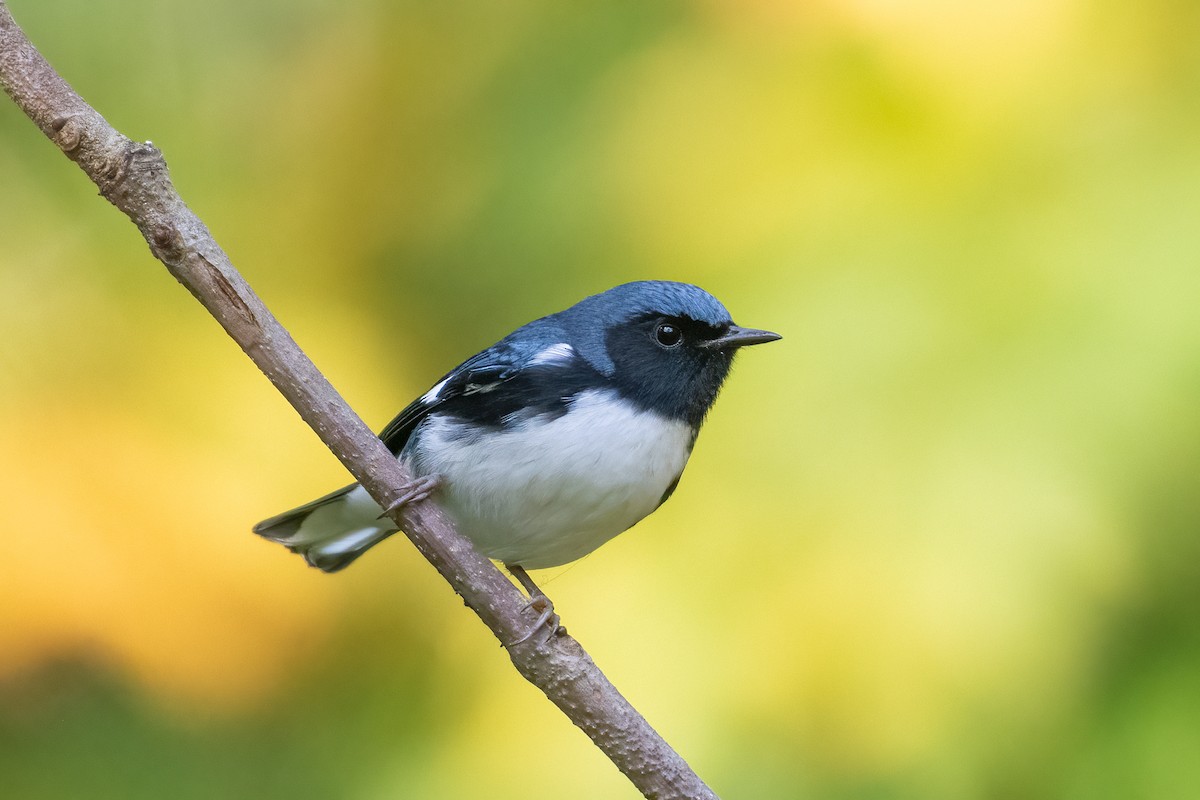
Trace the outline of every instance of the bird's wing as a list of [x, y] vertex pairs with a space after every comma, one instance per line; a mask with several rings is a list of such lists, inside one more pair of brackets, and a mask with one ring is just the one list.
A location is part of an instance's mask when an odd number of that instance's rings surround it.
[[532, 366], [550, 365], [552, 361], [544, 353], [519, 351], [503, 341], [468, 360], [447, 374], [428, 391], [399, 413], [380, 433], [380, 437], [393, 453], [398, 454], [403, 449], [414, 429], [429, 414], [440, 409], [458, 412], [469, 411], [471, 397], [478, 394], [481, 403], [485, 395], [489, 404], [498, 399], [503, 406], [504, 387]]

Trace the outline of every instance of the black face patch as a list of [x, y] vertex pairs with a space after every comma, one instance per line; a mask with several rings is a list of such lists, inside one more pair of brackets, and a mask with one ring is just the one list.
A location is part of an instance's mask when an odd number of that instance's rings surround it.
[[[605, 337], [608, 353], [616, 367], [611, 381], [624, 396], [639, 407], [699, 427], [730, 370], [732, 355], [728, 351], [702, 346], [727, 330], [729, 325], [717, 326], [683, 317], [664, 317], [657, 315], [646, 315], [610, 329]], [[682, 341], [665, 346], [658, 333], [663, 324], [669, 324], [683, 333]], [[673, 343], [674, 336], [666, 340]]]

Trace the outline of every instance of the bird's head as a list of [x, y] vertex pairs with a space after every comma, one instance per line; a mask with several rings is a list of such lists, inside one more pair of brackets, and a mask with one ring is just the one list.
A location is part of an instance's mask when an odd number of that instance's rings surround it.
[[734, 353], [741, 347], [781, 339], [778, 333], [736, 326], [724, 306], [708, 292], [690, 284], [662, 281], [642, 281], [622, 285], [585, 299], [557, 316], [582, 355], [613, 382], [624, 396], [639, 406], [699, 427], [730, 370]]

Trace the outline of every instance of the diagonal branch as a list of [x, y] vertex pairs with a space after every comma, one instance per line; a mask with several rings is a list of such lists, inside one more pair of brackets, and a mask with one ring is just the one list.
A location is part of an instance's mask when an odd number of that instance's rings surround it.
[[[116, 131], [56, 73], [16, 25], [4, 0], [0, 0], [0, 85], [41, 131], [86, 173], [104, 197], [129, 217], [145, 238], [154, 256], [204, 305], [377, 502], [387, 509], [400, 495], [410, 476], [360, 418], [354, 413], [245, 282], [199, 218], [186, 205], [173, 188], [162, 153], [150, 143], [134, 142]], [[573, 638], [562, 637], [537, 637], [507, 649], [515, 667], [578, 725], [647, 798], [716, 798], [713, 793], [612, 685]], [[435, 504], [425, 502], [392, 515], [397, 524], [502, 643], [520, 639], [530, 624], [521, 594], [488, 559], [476, 553]]]

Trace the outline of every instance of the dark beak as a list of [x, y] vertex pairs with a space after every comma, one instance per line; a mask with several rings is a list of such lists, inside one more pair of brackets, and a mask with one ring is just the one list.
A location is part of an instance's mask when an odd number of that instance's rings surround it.
[[732, 324], [722, 336], [706, 342], [704, 346], [716, 349], [733, 349], [745, 346], [771, 342], [783, 338], [779, 334], [763, 330], [744, 328]]

